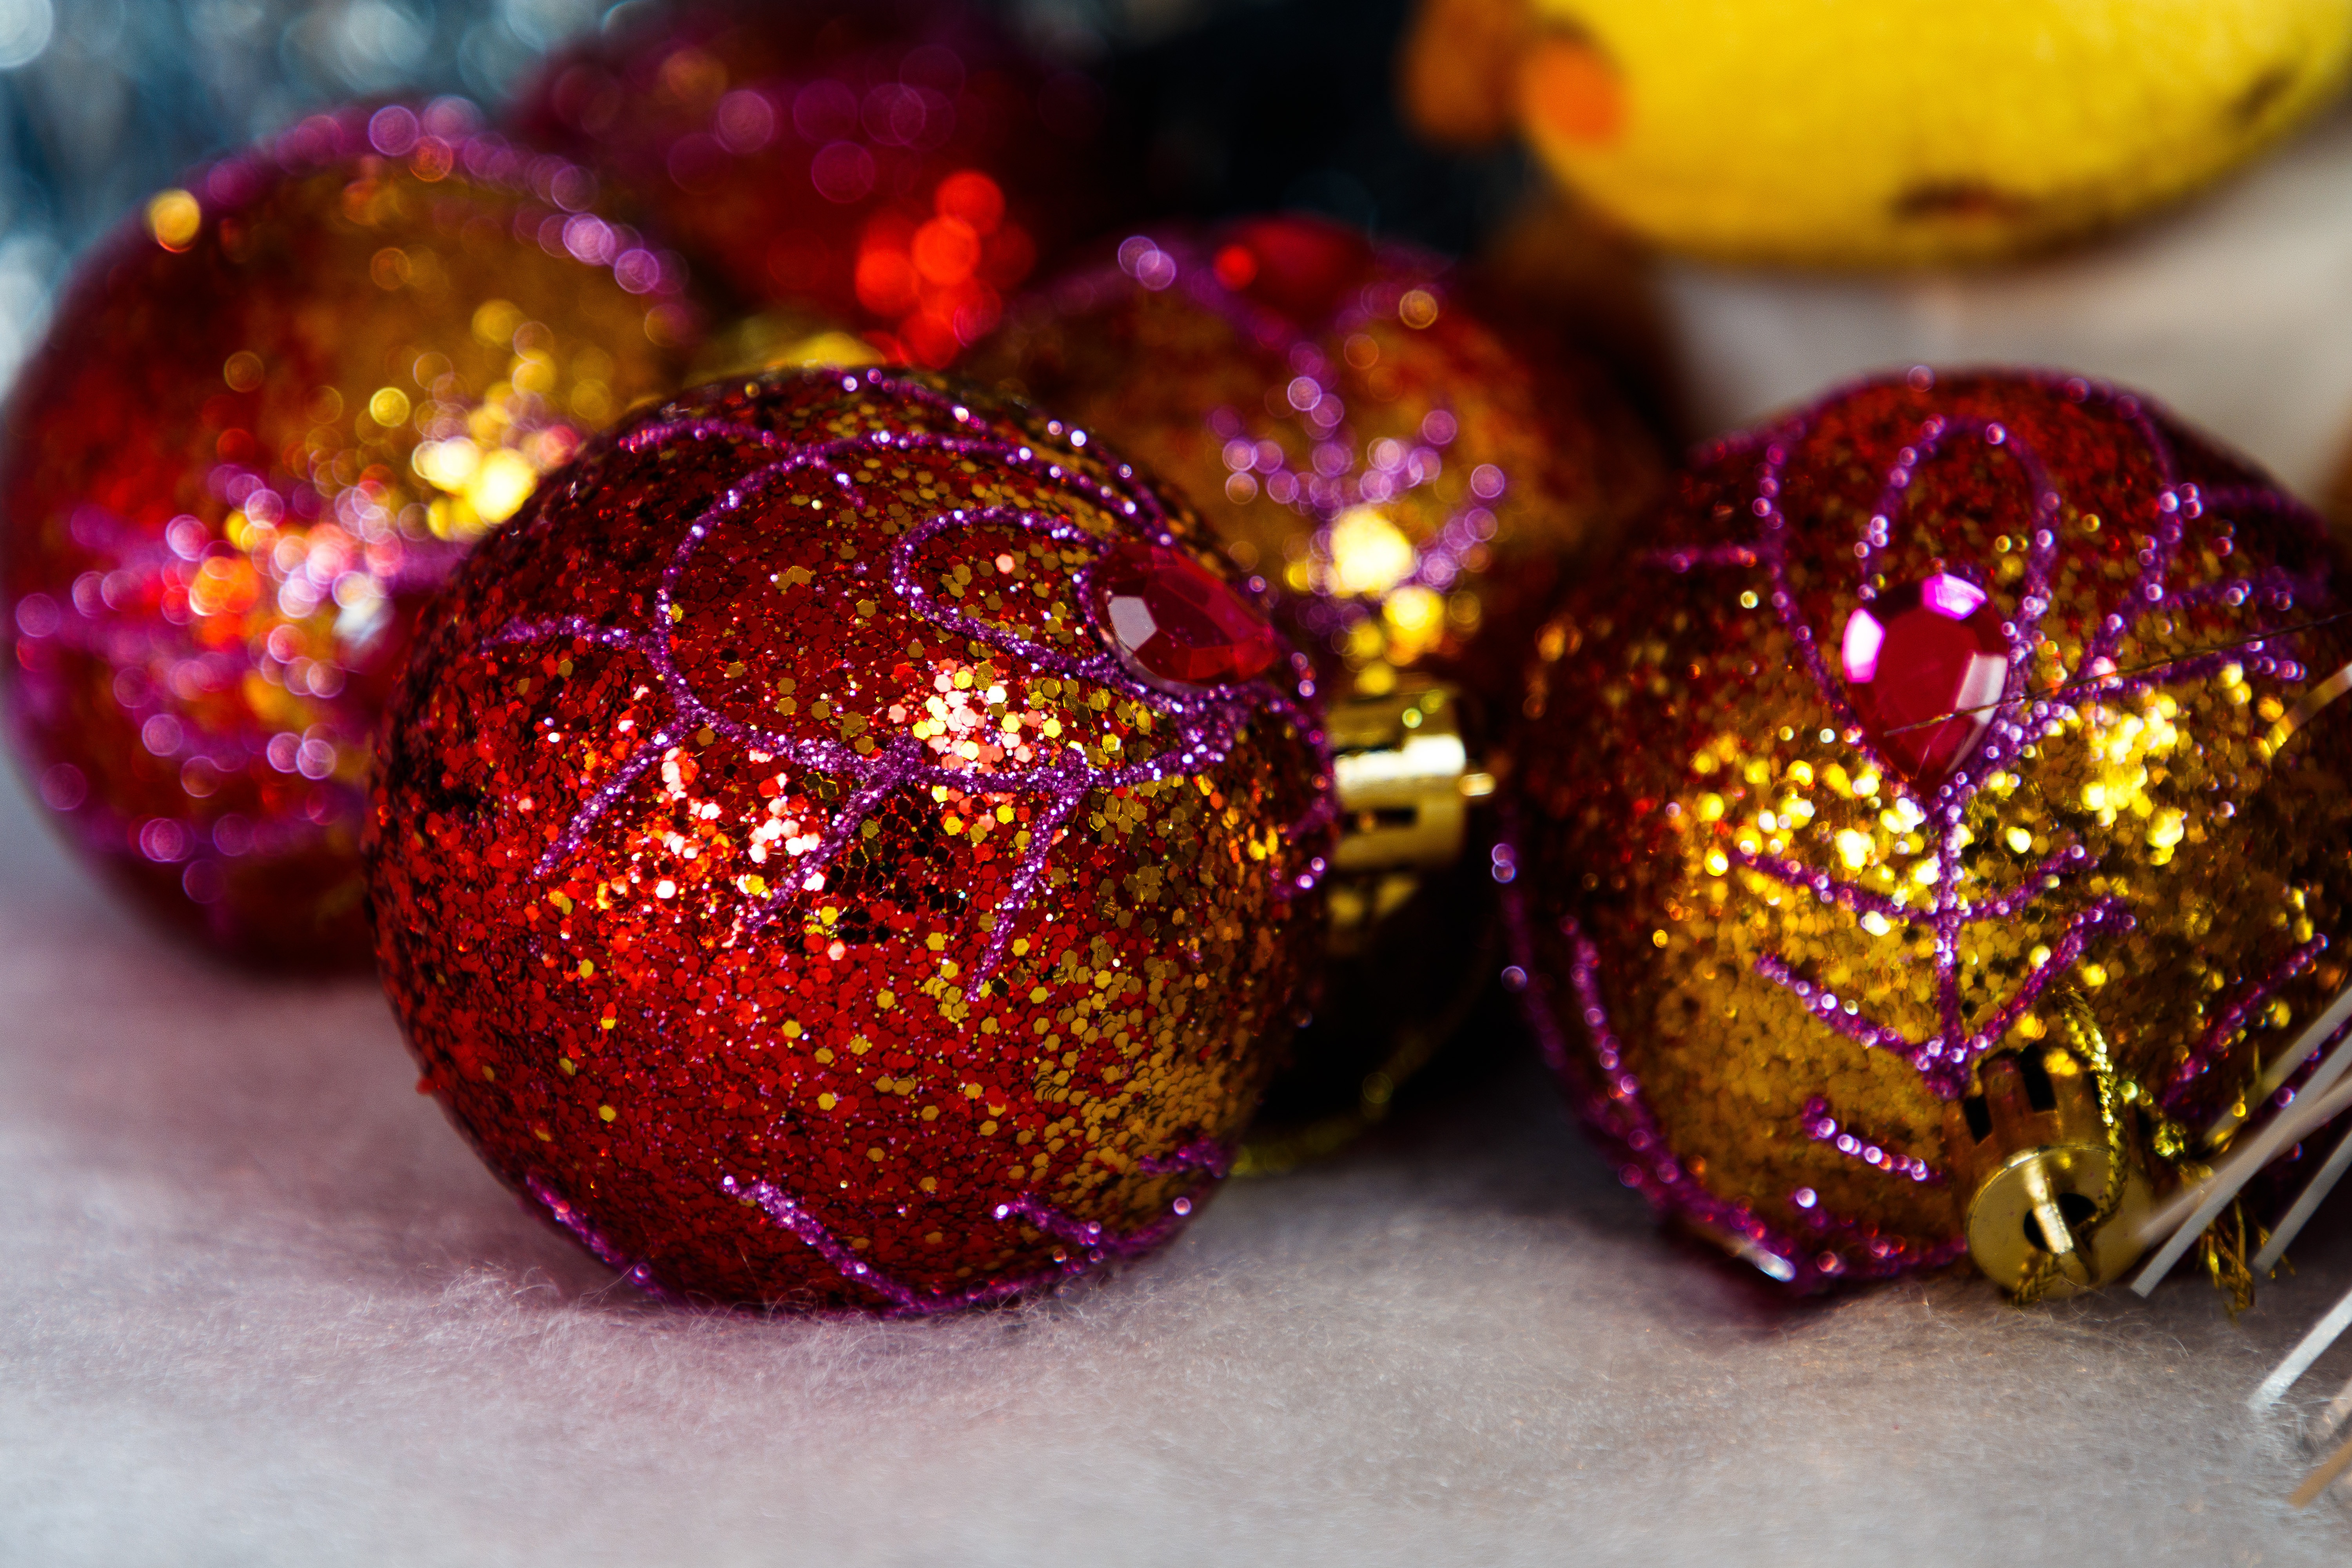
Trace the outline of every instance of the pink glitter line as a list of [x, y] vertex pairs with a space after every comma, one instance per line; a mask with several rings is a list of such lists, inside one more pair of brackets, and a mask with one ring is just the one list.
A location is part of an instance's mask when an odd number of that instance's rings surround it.
[[2053, 854], [2022, 883], [1989, 900], [1979, 901], [1960, 901], [1949, 912], [1965, 923], [2006, 920], [2030, 906], [2061, 879], [2078, 870], [2086, 869], [2095, 863], [2087, 847], [2078, 843]]
[[1840, 1033], [1865, 1046], [1904, 1056], [1935, 1093], [1948, 1100], [1965, 1093], [1969, 1065], [2003, 1037], [2018, 1017], [2033, 1004], [2052, 979], [2079, 961], [2092, 932], [2105, 929], [2129, 930], [2135, 921], [2120, 900], [2106, 896], [2074, 916], [2047, 963], [2037, 968], [2011, 997], [1994, 1010], [1985, 1026], [1971, 1035], [1953, 1026], [1916, 1043], [1892, 1026], [1878, 1024], [1853, 1011], [1835, 994], [1801, 979], [1780, 954], [1765, 953], [1755, 962], [1755, 971], [1790, 992], [1813, 1015]]
[[1919, 1158], [1896, 1152], [1883, 1140], [1856, 1132], [1850, 1125], [1842, 1125], [1824, 1098], [1817, 1096], [1808, 1100], [1800, 1123], [1811, 1140], [1831, 1144], [1839, 1152], [1883, 1173], [1905, 1178], [1920, 1184], [1942, 1184], [1946, 1179], [1944, 1173]]
[[530, 1196], [542, 1205], [549, 1215], [597, 1258], [621, 1272], [628, 1282], [659, 1298], [673, 1301], [680, 1300], [656, 1279], [648, 1264], [629, 1258], [602, 1236], [575, 1207], [561, 1197], [536, 1173], [525, 1176], [524, 1184]]
[[[751, 1198], [778, 1225], [792, 1233], [848, 1280], [867, 1287], [893, 1305], [888, 1317], [928, 1316], [996, 1302], [1051, 1287], [1073, 1277], [1139, 1257], [1160, 1247], [1189, 1217], [1197, 1205], [1189, 1194], [1174, 1200], [1166, 1215], [1125, 1236], [1112, 1235], [1098, 1223], [1076, 1221], [1034, 1194], [1024, 1193], [993, 1206], [991, 1216], [1003, 1224], [1018, 1218], [1074, 1249], [1048, 1268], [950, 1293], [927, 1293], [909, 1286], [858, 1257], [793, 1196], [765, 1180], [744, 1184], [730, 1174], [721, 1178], [720, 1188], [731, 1196]], [[1202, 1173], [1214, 1180], [1230, 1164], [1222, 1150], [1198, 1141], [1162, 1159], [1139, 1160], [1136, 1166], [1150, 1173]]]
[[1925, 1074], [1941, 1053], [1943, 1035], [1933, 1036], [1925, 1044], [1912, 1041], [1899, 1030], [1847, 1011], [1839, 995], [1801, 978], [1780, 953], [1759, 954], [1753, 966], [1757, 973], [1792, 994], [1808, 1011], [1837, 1032], [1867, 1047], [1905, 1057]]
[[[2027, 617], [2011, 628], [2011, 648], [2029, 644], [2046, 602], [2041, 597], [2055, 552], [2055, 533], [2045, 525], [2057, 512], [2062, 501], [2037, 454], [2022, 440], [2015, 440], [2000, 422], [1931, 416], [1923, 423], [1916, 446], [1904, 447], [1884, 479], [1882, 490], [1856, 548], [1857, 570], [1865, 574], [1874, 555], [1890, 542], [1892, 520], [1901, 510], [1906, 491], [1920, 468], [1940, 451], [1948, 436], [1978, 436], [1993, 447], [2008, 447], [2032, 495], [2034, 527], [2021, 595], [2031, 608]], [[1857, 593], [1864, 604], [1874, 600], [1875, 591], [1865, 581]], [[2018, 661], [2012, 660], [2011, 684], [2016, 684]]]
[[2209, 1069], [2229, 1040], [2242, 1030], [2252, 1015], [2280, 989], [2311, 965], [2329, 946], [2328, 937], [2318, 936], [2290, 952], [2280, 964], [2221, 1015], [2200, 1038], [2196, 1050], [2179, 1064], [2158, 1102], [2168, 1111], [2179, 1104], [2187, 1089]]
[[1931, 911], [1906, 905], [1893, 898], [1790, 859], [1747, 851], [1735, 845], [1728, 850], [1728, 858], [1735, 864], [1801, 891], [1807, 891], [1847, 909], [1876, 913], [1891, 920], [1923, 922], [1931, 917]]
[[[1251, 683], [1232, 693], [1180, 694], [1141, 682], [1106, 653], [1076, 658], [937, 603], [913, 577], [914, 552], [941, 531], [993, 523], [1039, 532], [1064, 543], [1097, 544], [1096, 537], [1066, 520], [1020, 509], [994, 508], [934, 513], [893, 545], [889, 583], [926, 622], [1031, 659], [1061, 675], [1105, 686], [1173, 719], [1176, 744], [1158, 758], [1111, 767], [1070, 763], [1001, 772], [928, 763], [919, 742], [909, 740], [869, 757], [836, 742], [801, 739], [742, 723], [707, 704], [677, 667], [668, 634], [677, 583], [716, 526], [782, 478], [876, 450], [939, 452], [983, 457], [1069, 489], [1118, 515], [1141, 518], [1156, 543], [1175, 545], [1166, 517], [1148, 490], [1128, 494], [1038, 458], [1031, 447], [924, 432], [877, 432], [797, 450], [735, 482], [688, 527], [659, 579], [648, 629], [605, 627], [579, 618], [512, 624], [489, 639], [492, 647], [563, 634], [635, 651], [652, 667], [670, 702], [676, 728], [656, 731], [624, 770], [580, 807], [542, 856], [534, 874], [548, 877], [580, 850], [593, 826], [678, 735], [702, 726], [751, 749], [787, 758], [798, 767], [850, 777], [857, 785], [814, 851], [755, 904], [752, 924], [761, 923], [821, 880], [875, 805], [903, 788], [941, 785], [973, 793], [1042, 795], [1049, 826], [1065, 820], [1088, 792], [1161, 781], [1174, 771], [1213, 766], [1228, 755], [1256, 710], [1275, 711], [1325, 751], [1323, 734], [1302, 705], [1313, 690], [1301, 668], [1297, 700], [1268, 679]], [[1012, 921], [1043, 873], [1055, 843], [1050, 826], [1033, 837], [971, 978], [979, 984], [999, 967], [1012, 940]], [[633, 431], [614, 444], [633, 453], [677, 438], [741, 440], [776, 451], [782, 441], [771, 432], [732, 421], [682, 418]], [[963, 423], [973, 418], [968, 408], [908, 378], [869, 369], [863, 383], [890, 389]], [[1297, 868], [1276, 868], [1269, 873], [1278, 899], [1312, 889], [1326, 868], [1320, 856]], [[1327, 754], [1314, 801], [1292, 835], [1304, 837], [1333, 818]], [[833, 479], [860, 510], [866, 507], [859, 482], [835, 468]]]
[[1727, 854], [1732, 862], [1800, 891], [1809, 891], [1845, 908], [1879, 914], [1885, 919], [1918, 924], [1937, 925], [1939, 917], [1956, 915], [1966, 924], [2007, 918], [2033, 902], [2058, 879], [2092, 864], [2088, 850], [2079, 844], [2054, 854], [2030, 874], [2030, 880], [1982, 902], [1963, 900], [1943, 910], [1906, 904], [1891, 895], [1880, 894], [1859, 884], [1782, 858], [1752, 853], [1733, 846]]

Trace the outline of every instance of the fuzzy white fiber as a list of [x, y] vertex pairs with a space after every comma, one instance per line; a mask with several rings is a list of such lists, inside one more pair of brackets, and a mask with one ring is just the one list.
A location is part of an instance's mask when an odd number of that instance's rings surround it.
[[[1577, 1135], [1531, 1067], [1394, 1127], [1321, 1170], [1230, 1186], [1165, 1255], [1037, 1306], [920, 1325], [814, 1324], [667, 1310], [639, 1298], [501, 1192], [426, 1100], [373, 986], [268, 984], [226, 973], [150, 935], [62, 861], [11, 783], [0, 808], [0, 1564], [2329, 1564], [2352, 1561], [2352, 1512], [2332, 1500], [2296, 1514], [2283, 1500], [2309, 1463], [2294, 1427], [2352, 1368], [2343, 1346], [2271, 1416], [2248, 1415], [2242, 1398], [2352, 1278], [2352, 1209], [2331, 1204], [2288, 1279], [2234, 1325], [2201, 1281], [2018, 1312], [1980, 1282], [1907, 1282], [1790, 1306], [1661, 1236]], [[2352, 122], [2340, 118], [2242, 183], [2104, 251], [1991, 280], [1868, 285], [1674, 272], [1704, 407], [1743, 417], [1856, 369], [1918, 359], [2020, 357], [2119, 375], [2158, 394], [2310, 486], [2352, 419]]]

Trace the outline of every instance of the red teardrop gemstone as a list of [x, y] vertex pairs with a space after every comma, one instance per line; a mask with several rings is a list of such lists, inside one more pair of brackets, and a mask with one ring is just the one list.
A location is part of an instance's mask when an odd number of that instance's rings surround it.
[[1999, 618], [1983, 590], [1959, 577], [1940, 574], [1885, 595], [1851, 615], [1844, 629], [1841, 656], [1853, 705], [1878, 752], [1916, 782], [1934, 784], [1954, 769], [1983, 735], [2003, 690], [2009, 662]]
[[1275, 628], [1249, 601], [1184, 552], [1160, 545], [1122, 540], [1107, 550], [1092, 569], [1091, 588], [1097, 622], [1114, 650], [1133, 672], [1154, 682], [1192, 687], [1251, 679], [1275, 666], [1282, 648]]

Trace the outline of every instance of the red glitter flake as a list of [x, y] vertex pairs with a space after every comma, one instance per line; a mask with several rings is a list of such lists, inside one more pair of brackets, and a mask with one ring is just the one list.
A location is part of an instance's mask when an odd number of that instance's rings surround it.
[[1298, 658], [1176, 691], [1139, 680], [1118, 658], [1082, 588], [1108, 552], [1160, 551], [1203, 563], [1199, 531], [1095, 446], [943, 382], [877, 373], [787, 375], [693, 393], [601, 443], [467, 568], [410, 667], [376, 803], [372, 879], [385, 980], [433, 1088], [491, 1164], [595, 1250], [646, 1282], [683, 1296], [827, 1310], [927, 1312], [1001, 1299], [1146, 1249], [1169, 1236], [1223, 1171], [1318, 943], [1328, 777]]

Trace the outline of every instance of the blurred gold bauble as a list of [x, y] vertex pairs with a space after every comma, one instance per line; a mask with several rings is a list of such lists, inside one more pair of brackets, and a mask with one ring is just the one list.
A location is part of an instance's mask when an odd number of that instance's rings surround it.
[[[1399, 674], [1415, 670], [1460, 684], [1475, 704], [1508, 699], [1528, 637], [1571, 556], [1614, 531], [1657, 494], [1664, 469], [1653, 439], [1596, 369], [1576, 356], [1522, 353], [1512, 326], [1482, 319], [1436, 258], [1318, 219], [1291, 216], [1247, 221], [1198, 238], [1173, 233], [1128, 238], [1115, 265], [1068, 276], [1009, 308], [1006, 323], [967, 366], [1113, 442], [1189, 494], [1239, 564], [1289, 599], [1289, 614], [1331, 682], [1327, 696], [1390, 690]], [[1487, 715], [1467, 715], [1474, 737]]]

